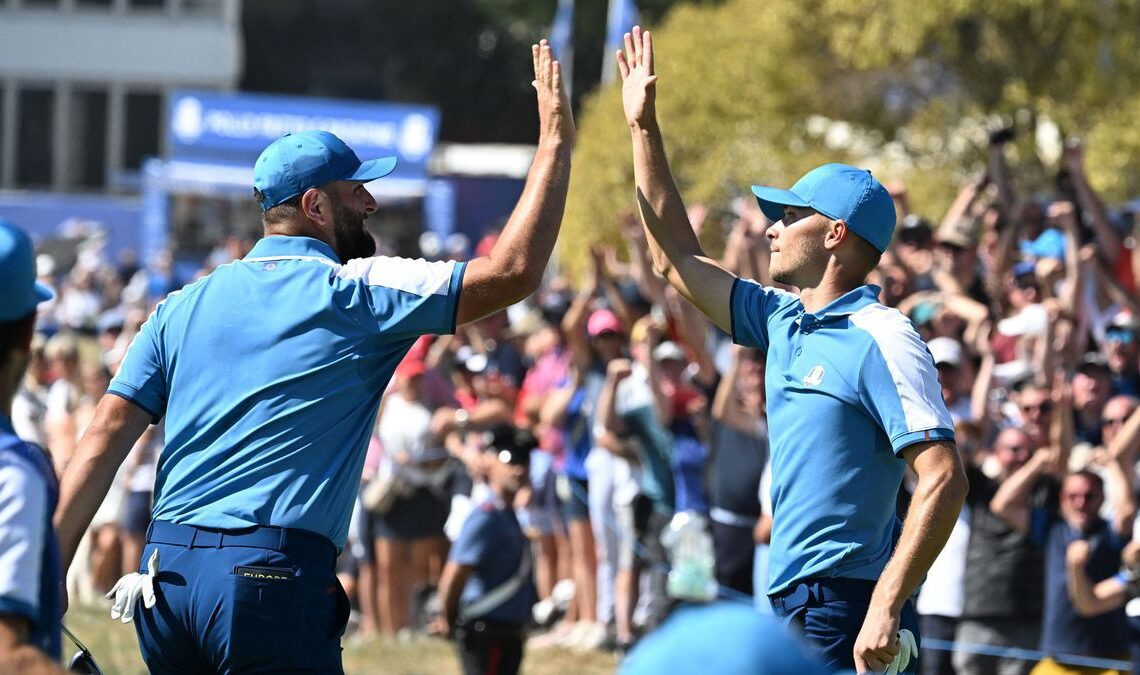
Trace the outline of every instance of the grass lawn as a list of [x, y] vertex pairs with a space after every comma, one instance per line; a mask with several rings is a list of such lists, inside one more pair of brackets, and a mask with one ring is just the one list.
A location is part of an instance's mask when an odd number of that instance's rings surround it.
[[[450, 644], [439, 640], [424, 638], [408, 642], [374, 640], [359, 644], [354, 642], [345, 648], [344, 657], [346, 672], [352, 675], [380, 674], [387, 675], [442, 675], [459, 673], [457, 659]], [[91, 650], [107, 675], [143, 675], [147, 672], [139, 654], [133, 625], [110, 620], [108, 609], [85, 607], [71, 608], [64, 622]], [[614, 673], [618, 662], [616, 656], [600, 653], [580, 654], [560, 649], [528, 650], [524, 658], [522, 672], [528, 675], [600, 675]], [[65, 660], [75, 651], [70, 642], [64, 637]]]

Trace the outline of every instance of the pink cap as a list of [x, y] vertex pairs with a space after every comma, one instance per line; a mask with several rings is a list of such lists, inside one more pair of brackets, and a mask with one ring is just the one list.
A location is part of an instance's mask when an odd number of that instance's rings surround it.
[[590, 337], [595, 337], [606, 332], [615, 332], [620, 334], [624, 334], [623, 327], [615, 314], [611, 310], [605, 309], [594, 311], [590, 316], [587, 323], [587, 332]]
[[395, 375], [402, 379], [409, 379], [414, 377], [421, 376], [426, 372], [426, 365], [422, 360], [415, 358], [404, 358], [395, 370]]
[[493, 232], [482, 237], [475, 247], [475, 255], [478, 257], [488, 256], [499, 238], [499, 232]]
[[414, 343], [405, 356], [405, 360], [413, 359], [422, 361], [426, 359], [429, 351], [436, 336], [430, 335], [421, 335]]

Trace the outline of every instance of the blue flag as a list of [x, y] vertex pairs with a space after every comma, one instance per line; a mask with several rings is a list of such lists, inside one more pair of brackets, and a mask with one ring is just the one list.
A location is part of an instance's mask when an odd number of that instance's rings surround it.
[[563, 79], [568, 95], [571, 94], [573, 51], [573, 34], [574, 0], [559, 0], [551, 27], [549, 41], [555, 58], [559, 60], [562, 68]]
[[550, 32], [549, 40], [555, 57], [560, 60], [568, 60], [572, 56], [574, 4], [574, 0], [559, 0], [556, 9]]
[[630, 31], [640, 20], [635, 0], [610, 0], [608, 11], [604, 61], [603, 59], [602, 80], [603, 84], [610, 82], [616, 77], [616, 66], [613, 60], [615, 52], [622, 47], [624, 34]]

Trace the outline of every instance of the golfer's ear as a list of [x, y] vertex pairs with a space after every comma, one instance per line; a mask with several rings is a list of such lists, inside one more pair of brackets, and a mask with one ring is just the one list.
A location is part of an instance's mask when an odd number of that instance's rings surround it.
[[852, 235], [844, 219], [830, 221], [827, 233], [824, 242], [826, 248], [830, 250], [836, 248], [845, 241]]
[[327, 195], [321, 190], [317, 188], [309, 188], [302, 194], [300, 204], [300, 209], [305, 216], [311, 220], [318, 223], [324, 223], [328, 218], [331, 213], [331, 207]]

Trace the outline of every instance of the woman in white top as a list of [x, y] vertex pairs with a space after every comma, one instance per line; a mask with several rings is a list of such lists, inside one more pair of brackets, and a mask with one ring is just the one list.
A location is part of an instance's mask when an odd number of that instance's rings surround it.
[[447, 452], [435, 440], [431, 430], [432, 412], [423, 401], [422, 381], [425, 367], [422, 361], [407, 358], [397, 370], [393, 389], [385, 396], [378, 419], [377, 432], [384, 452], [375, 480], [381, 481], [396, 495], [390, 495], [381, 511], [372, 513], [370, 530], [375, 547], [375, 574], [381, 629], [390, 636], [410, 625], [412, 618], [411, 606], [414, 594], [436, 583], [447, 552], [447, 541], [443, 528], [450, 510], [452, 479], [455, 470]]

